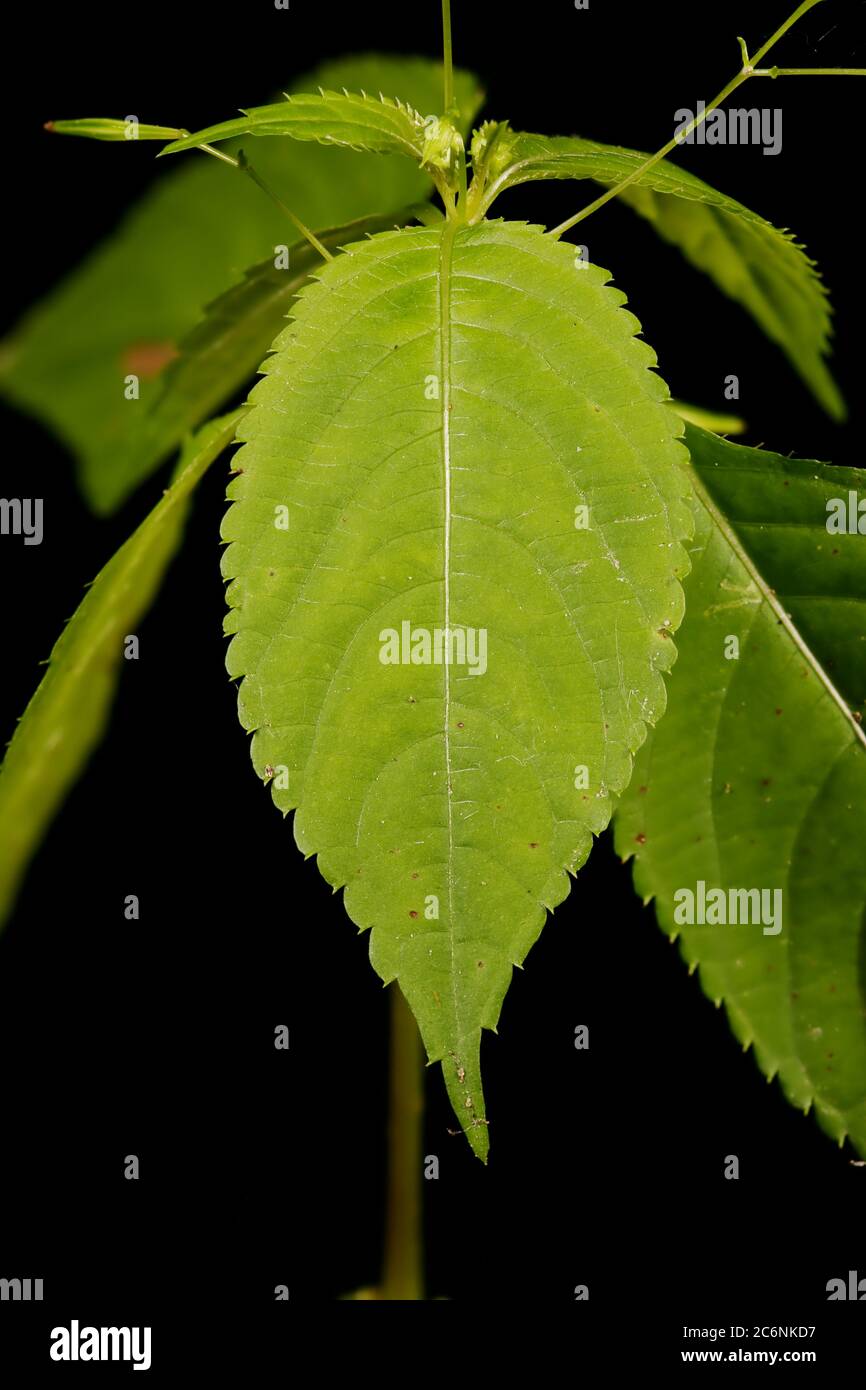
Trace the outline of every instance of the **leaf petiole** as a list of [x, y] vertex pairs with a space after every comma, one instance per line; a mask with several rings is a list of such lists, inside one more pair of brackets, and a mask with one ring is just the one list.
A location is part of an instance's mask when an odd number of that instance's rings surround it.
[[233, 157], [220, 150], [211, 144], [204, 143], [197, 147], [202, 151], [223, 162], [227, 163], [235, 168], [239, 168], [239, 162]]
[[252, 180], [280, 209], [288, 218], [300, 233], [325, 260], [333, 260], [333, 255], [314, 234], [261, 178], [250, 164], [243, 151], [239, 149], [237, 159], [207, 143], [195, 147], [247, 174]]
[[599, 209], [641, 178], [643, 174], [660, 162], [680, 144], [685, 141], [691, 133], [741, 85], [748, 79], [749, 73], [742, 71], [724, 87], [716, 97], [686, 125], [680, 129], [664, 146], [626, 177], [576, 214], [553, 229], [549, 235], [557, 239], [588, 216]]
[[325, 260], [329, 261], [334, 259], [332, 254], [315, 235], [261, 178], [249, 163], [243, 151], [239, 149], [236, 163], [239, 168], [249, 176], [252, 180], [285, 214], [300, 233], [322, 256]]
[[782, 68], [775, 67], [767, 69], [753, 69], [748, 76], [774, 78], [784, 76], [803, 76], [807, 75], [824, 76], [832, 76], [849, 75], [866, 76], [866, 69], [860, 68]]

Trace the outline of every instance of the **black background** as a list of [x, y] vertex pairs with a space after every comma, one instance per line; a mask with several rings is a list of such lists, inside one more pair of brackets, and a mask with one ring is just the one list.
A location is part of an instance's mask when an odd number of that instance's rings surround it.
[[[200, 1316], [221, 1353], [244, 1338], [253, 1363], [286, 1334], [293, 1304], [329, 1301], [377, 1278], [383, 1189], [387, 998], [349, 919], [257, 784], [225, 671], [218, 536], [226, 469], [217, 466], [202, 484], [184, 549], [141, 630], [141, 660], [125, 664], [110, 733], [51, 830], [0, 945], [2, 1088], [0, 1276], [43, 1276], [44, 1305], [1, 1305], [0, 1362], [14, 1350], [47, 1367], [48, 1328], [70, 1320], [154, 1324], [155, 1372], [188, 1364]], [[612, 1328], [611, 1356], [639, 1347], [673, 1365], [681, 1323], [817, 1323], [824, 1367], [865, 1315], [858, 1305], [826, 1304], [826, 1280], [866, 1266], [862, 1211], [866, 1174], [768, 1084], [640, 903], [606, 835], [508, 991], [499, 1030], [483, 1047], [493, 1155], [486, 1171], [456, 1137], [438, 1068], [429, 1071], [426, 1152], [440, 1156], [441, 1180], [426, 1183], [429, 1294], [461, 1301], [570, 1306], [581, 1335]], [[235, 6], [153, 0], [145, 7], [31, 5], [7, 80], [5, 323], [65, 274], [157, 175], [149, 150], [51, 139], [40, 128], [52, 116], [126, 113], [194, 129], [261, 100], [318, 61], [358, 50], [439, 53], [439, 14], [434, 0], [397, 7], [293, 1], [287, 13], [262, 0]], [[810, 78], [746, 87], [742, 104], [784, 106], [784, 150], [773, 159], [755, 147], [680, 149], [678, 160], [802, 239], [821, 265], [837, 309], [836, 373], [852, 409], [847, 428], [831, 425], [760, 331], [623, 207], [606, 208], [580, 230], [593, 259], [613, 270], [676, 396], [722, 410], [724, 376], [737, 373], [750, 442], [852, 465], [862, 464], [862, 80]], [[711, 97], [738, 68], [737, 33], [756, 48], [787, 15], [786, 0], [700, 5], [551, 1], [510, 7], [455, 3], [455, 57], [486, 80], [489, 114], [521, 128], [580, 134], [651, 150], [669, 138], [675, 110]], [[74, 491], [68, 458], [37, 424], [4, 411], [4, 495], [46, 498], [46, 540], [40, 548], [3, 542], [4, 678], [0, 695], [0, 738], [9, 738], [62, 624], [101, 565], [159, 496], [165, 477], [152, 479], [111, 522], [93, 520]], [[866, 65], [866, 4], [827, 0], [782, 43], [771, 61], [799, 65]], [[585, 186], [537, 183], [507, 195], [496, 212], [555, 224], [588, 200]], [[274, 1052], [274, 1024], [291, 1026], [291, 1052]], [[140, 895], [141, 921], [124, 921], [123, 898]], [[124, 1180], [123, 1157], [140, 1156], [141, 1180]], [[576, 1024], [590, 1025], [590, 1051], [574, 1051]], [[740, 1156], [740, 1181], [723, 1180], [726, 1154]], [[590, 1284], [590, 1303], [573, 1304], [575, 1284]], [[290, 1304], [272, 1302], [276, 1283], [290, 1285]]]

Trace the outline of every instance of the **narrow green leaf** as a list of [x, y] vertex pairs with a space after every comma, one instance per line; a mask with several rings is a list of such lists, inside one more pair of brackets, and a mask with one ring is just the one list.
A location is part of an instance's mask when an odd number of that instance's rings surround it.
[[[830, 342], [830, 308], [826, 292], [814, 263], [789, 232], [777, 229], [771, 223], [682, 169], [661, 160], [619, 196], [652, 223], [662, 237], [679, 248], [691, 263], [710, 276], [716, 285], [750, 313], [767, 336], [779, 346], [824, 409], [835, 419], [845, 418], [845, 404], [825, 364]], [[551, 137], [506, 131], [497, 138], [490, 155], [488, 181], [483, 203], [486, 208], [504, 189], [529, 180], [556, 178], [591, 179], [607, 186], [615, 185], [645, 162], [648, 155], [573, 137]]]
[[345, 146], [360, 151], [408, 155], [418, 163], [421, 157], [424, 135], [423, 116], [397, 99], [358, 93], [323, 91], [319, 94], [288, 95], [281, 102], [245, 110], [242, 116], [181, 137], [160, 151], [160, 156], [188, 150], [204, 143], [214, 143], [247, 135], [289, 137], [293, 139]]
[[182, 136], [186, 133], [182, 130], [166, 126], [142, 124], [133, 118], [120, 119], [104, 118], [79, 118], [46, 122], [45, 129], [54, 133], [72, 135], [106, 141], [153, 140], [168, 141]]
[[[305, 240], [287, 250], [277, 269], [273, 258], [250, 269], [243, 278], [207, 307], [204, 317], [180, 343], [177, 356], [160, 375], [160, 389], [143, 414], [140, 427], [125, 449], [119, 449], [115, 462], [114, 483], [125, 490], [135, 486], [178, 446], [184, 436], [232, 399], [256, 373], [283, 325], [300, 287], [322, 263], [321, 255]], [[356, 240], [425, 216], [431, 205], [363, 219], [341, 228], [319, 233], [319, 239], [333, 252]]]
[[[210, 302], [237, 282], [245, 268], [275, 256], [275, 247], [291, 244], [296, 236], [287, 220], [248, 178], [203, 155], [176, 168], [160, 167], [158, 183], [107, 241], [27, 315], [0, 348], [0, 393], [50, 426], [76, 455], [83, 492], [97, 512], [111, 512], [126, 498], [135, 475], [118, 469], [117, 460], [136, 450], [143, 419], [162, 390], [161, 375]], [[335, 227], [369, 214], [384, 213], [427, 198], [433, 188], [427, 175], [401, 156], [364, 157], [350, 151], [278, 139], [262, 139], [255, 146], [255, 168], [309, 227]], [[301, 80], [301, 86], [357, 86], [369, 91], [390, 90], [423, 113], [438, 111], [442, 89], [442, 65], [416, 58], [369, 56], [336, 62]], [[482, 96], [476, 80], [464, 72], [454, 76], [467, 124], [471, 122]], [[127, 376], [139, 377], [139, 400], [125, 399]], [[106, 148], [105, 160], [127, 156]]]
[[[866, 1003], [862, 962], [866, 883], [862, 828], [866, 810], [866, 741], [860, 720], [866, 703], [866, 556], [855, 501], [863, 491], [863, 474], [737, 446], [691, 427], [686, 431], [698, 487], [692, 573], [686, 582], [687, 616], [678, 637], [678, 661], [670, 678], [667, 716], [637, 756], [634, 778], [616, 817], [616, 844], [623, 857], [634, 856], [634, 884], [646, 900], [654, 896], [660, 925], [680, 946], [710, 999], [725, 1002], [733, 1031], [770, 1078], [777, 1076], [791, 1103], [814, 1111], [827, 1132], [866, 1151]], [[726, 894], [726, 912], [732, 890], [781, 890], [781, 899], [766, 898], [759, 923], [706, 925], [681, 921], [700, 883]], [[855, 529], [845, 534], [827, 533], [841, 507]]]
[[0, 769], [0, 839], [5, 849], [0, 864], [0, 925], [7, 917], [28, 864], [53, 817], [103, 734], [118, 681], [124, 640], [149, 607], [180, 541], [191, 493], [206, 470], [233, 440], [243, 410], [206, 425], [186, 446], [174, 482], [150, 514], [98, 575], [53, 649], [46, 673], [17, 726]]
[[691, 528], [678, 427], [648, 346], [634, 337], [638, 324], [599, 267], [575, 270], [572, 249], [521, 223], [389, 232], [350, 247], [305, 288], [253, 394], [224, 528], [231, 676], [241, 677], [239, 718], [253, 732], [252, 761], [284, 813], [295, 810], [295, 840], [334, 887], [344, 887], [347, 912], [371, 937], [371, 962], [385, 982], [397, 979], [418, 1020], [430, 1060], [440, 1061], [455, 1111], [477, 1155], [488, 1145], [480, 1069], [481, 1028], [494, 1029], [514, 965], [521, 963], [611, 814], [611, 798], [629, 782], [632, 755], [664, 708], [664, 681], [682, 608], [683, 538]]

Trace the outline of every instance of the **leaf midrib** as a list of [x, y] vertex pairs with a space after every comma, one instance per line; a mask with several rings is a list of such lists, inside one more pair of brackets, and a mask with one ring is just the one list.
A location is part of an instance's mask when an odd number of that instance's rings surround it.
[[[440, 398], [442, 410], [443, 528], [443, 594], [444, 628], [447, 635], [450, 627], [451, 497], [451, 438], [450, 425], [451, 403], [451, 288], [453, 249], [457, 226], [456, 222], [449, 222], [442, 232], [439, 257], [439, 344]], [[453, 856], [454, 852], [451, 749], [450, 742], [450, 706], [451, 696], [450, 665], [447, 660], [442, 663], [444, 696], [443, 729], [445, 765], [448, 851], [447, 863], [448, 913], [448, 935], [451, 966], [450, 971], [455, 1022], [459, 1036], [463, 1036], [456, 979], [453, 898]]]
[[767, 584], [760, 570], [732, 527], [718, 507], [703, 482], [695, 465], [690, 463], [690, 474], [697, 497], [707, 512], [713, 525], [722, 535], [749, 575], [752, 581], [797, 650], [821, 683], [848, 723], [856, 741], [866, 750], [866, 733], [855, 718], [851, 709], [823, 666], [806, 642], [780, 602], [778, 596]]

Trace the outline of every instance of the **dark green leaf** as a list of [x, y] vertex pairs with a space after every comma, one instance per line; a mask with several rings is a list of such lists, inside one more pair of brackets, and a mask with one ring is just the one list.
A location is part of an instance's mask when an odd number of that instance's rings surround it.
[[[685, 620], [678, 636], [678, 659], [669, 681], [667, 714], [641, 751], [616, 819], [616, 843], [623, 857], [634, 856], [634, 882], [645, 899], [655, 898], [659, 924], [674, 938], [711, 999], [725, 1003], [733, 1030], [769, 1077], [777, 1076], [791, 1103], [814, 1110], [822, 1126], [840, 1141], [847, 1135], [866, 1153], [866, 997], [864, 993], [864, 923], [866, 919], [866, 857], [862, 847], [866, 811], [866, 741], [861, 721], [866, 704], [866, 549], [857, 528], [856, 498], [865, 498], [863, 474], [732, 445], [692, 427], [686, 432], [696, 476], [696, 533]], [[758, 889], [782, 895], [761, 903], [762, 921], [720, 925], [682, 922], [688, 903], [682, 890], [699, 894], [698, 884], [725, 893]], [[849, 512], [854, 493], [854, 532], [827, 533], [834, 498]]]

